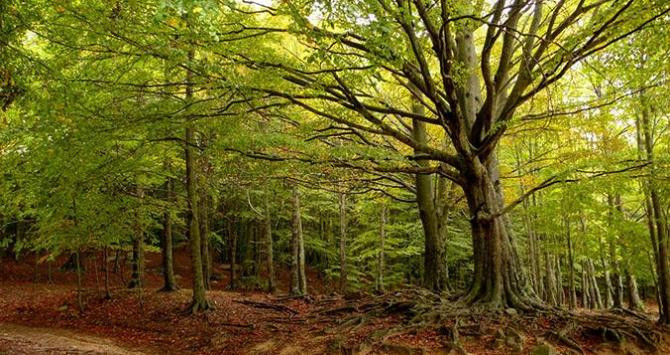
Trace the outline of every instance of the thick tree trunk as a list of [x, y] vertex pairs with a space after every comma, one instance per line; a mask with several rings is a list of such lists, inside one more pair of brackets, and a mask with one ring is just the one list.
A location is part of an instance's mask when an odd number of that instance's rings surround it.
[[[165, 212], [163, 216], [162, 245], [162, 264], [164, 283], [162, 290], [167, 292], [176, 291], [178, 288], [174, 272], [173, 249], [173, 243], [172, 222], [170, 212]], [[173, 203], [173, 183], [170, 177], [166, 183], [167, 197], [168, 202]]]
[[340, 271], [339, 290], [342, 294], [346, 293], [347, 281], [347, 276], [346, 249], [346, 196], [344, 193], [340, 193], [338, 197], [339, 197], [339, 220], [340, 228], [339, 251]]
[[529, 309], [542, 304], [529, 292], [523, 271], [519, 264], [516, 251], [507, 233], [506, 226], [501, 214], [502, 204], [501, 196], [497, 191], [494, 184], [498, 183], [497, 178], [497, 161], [491, 160], [488, 167], [479, 162], [478, 158], [474, 158], [470, 163], [463, 179], [464, 183], [463, 187], [470, 213], [474, 254], [474, 277], [472, 285], [464, 301], [471, 303], [482, 303], [493, 308], [513, 307], [523, 309]]

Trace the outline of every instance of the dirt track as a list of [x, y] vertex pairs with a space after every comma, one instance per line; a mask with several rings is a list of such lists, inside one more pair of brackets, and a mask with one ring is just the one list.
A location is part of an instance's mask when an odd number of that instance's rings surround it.
[[136, 355], [149, 354], [146, 352], [125, 348], [108, 339], [98, 337], [79, 334], [69, 331], [57, 329], [45, 328], [34, 328], [8, 324], [0, 324], [0, 355], [9, 354], [101, 354], [128, 355]]

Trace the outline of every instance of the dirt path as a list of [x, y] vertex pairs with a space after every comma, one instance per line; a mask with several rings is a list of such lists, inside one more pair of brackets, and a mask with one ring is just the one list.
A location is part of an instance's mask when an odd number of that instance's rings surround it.
[[9, 354], [100, 354], [129, 355], [141, 355], [150, 353], [125, 348], [108, 339], [93, 336], [78, 334], [70, 331], [50, 328], [35, 328], [9, 324], [0, 324], [0, 355]]

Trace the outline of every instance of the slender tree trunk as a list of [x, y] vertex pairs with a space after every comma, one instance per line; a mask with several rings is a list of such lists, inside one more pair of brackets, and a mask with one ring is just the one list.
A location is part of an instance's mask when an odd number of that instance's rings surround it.
[[236, 226], [233, 226], [232, 221], [228, 220], [229, 240], [228, 238], [229, 259], [230, 267], [229, 272], [230, 280], [229, 285], [229, 289], [234, 290], [237, 288], [236, 261], [237, 257], [237, 243], [238, 235]]
[[[163, 216], [162, 245], [162, 264], [164, 283], [162, 290], [167, 292], [174, 291], [178, 289], [174, 272], [173, 251], [173, 243], [172, 222], [170, 212], [166, 211]], [[173, 183], [171, 177], [166, 181], [167, 199], [169, 203], [173, 203]]]
[[339, 246], [340, 272], [339, 289], [342, 294], [346, 293], [347, 282], [346, 257], [346, 195], [343, 193], [339, 193], [339, 200], [340, 235]]
[[[615, 308], [623, 308], [623, 286], [616, 249], [615, 235], [609, 235], [609, 250], [612, 272], [612, 279], [613, 293], [614, 297], [612, 306]], [[620, 205], [620, 197], [618, 196], [615, 198], [608, 194], [608, 203], [610, 207], [609, 217], [610, 215], [610, 225], [613, 225], [613, 213], [615, 208], [620, 212], [622, 212]]]
[[[438, 210], [444, 208], [442, 199], [434, 199], [435, 193], [432, 176], [427, 174], [416, 174], [416, 195], [419, 213], [424, 233], [424, 287], [437, 292], [447, 290], [446, 245], [446, 217]], [[423, 145], [428, 143], [427, 138], [426, 123], [419, 120], [413, 120], [413, 139]], [[424, 108], [419, 102], [413, 102], [413, 111], [418, 114], [423, 114]], [[426, 167], [430, 165], [429, 161], [418, 159], [417, 164]], [[438, 191], [438, 197], [442, 193]]]
[[384, 290], [384, 286], [385, 252], [385, 235], [386, 215], [387, 207], [385, 203], [382, 203], [380, 207], [381, 207], [380, 223], [380, 241], [378, 257], [377, 274], [377, 291], [383, 294]]
[[[664, 314], [663, 305], [661, 298], [660, 282], [658, 277], [660, 265], [659, 250], [658, 246], [653, 206], [650, 195], [651, 186], [650, 179], [646, 179], [641, 185], [644, 195], [645, 218], [646, 220], [652, 247], [652, 255], [650, 255], [651, 263], [651, 272], [654, 277], [654, 287], [660, 315]], [[648, 159], [648, 154], [652, 151], [647, 149], [645, 142], [647, 134], [643, 134], [642, 120], [638, 115], [636, 118], [636, 125], [637, 155], [639, 160]], [[649, 115], [645, 108], [642, 115]]]
[[566, 229], [566, 235], [568, 250], [568, 257], [569, 279], [569, 300], [568, 304], [570, 309], [575, 309], [577, 306], [577, 300], [575, 280], [575, 263], [573, 251], [573, 247], [571, 237], [571, 229], [570, 224], [569, 217], [565, 217]]
[[82, 270], [80, 256], [81, 252], [79, 248], [75, 254], [76, 262], [77, 284], [77, 302], [80, 313], [84, 313], [83, 291], [82, 278]]
[[643, 92], [640, 94], [642, 106], [642, 114], [638, 130], [642, 131], [642, 140], [644, 143], [645, 157], [647, 161], [651, 163], [650, 172], [650, 176], [648, 180], [646, 189], [649, 193], [650, 205], [653, 218], [655, 233], [657, 240], [658, 254], [658, 280], [660, 296], [660, 322], [666, 325], [670, 324], [670, 263], [668, 259], [668, 229], [666, 223], [666, 219], [656, 181], [657, 169], [654, 159], [654, 143], [651, 128], [651, 115], [646, 98]]
[[589, 279], [587, 276], [587, 272], [586, 261], [582, 261], [581, 264], [582, 273], [581, 274], [581, 292], [582, 290], [581, 299], [583, 308], [593, 308], [591, 303], [590, 294]]
[[549, 304], [556, 306], [558, 305], [558, 300], [556, 292], [556, 287], [555, 272], [553, 268], [554, 263], [552, 254], [551, 256], [548, 251], [545, 254], [545, 283], [546, 297], [545, 301]]
[[109, 253], [108, 249], [109, 249], [106, 245], [103, 249], [103, 253], [104, 273], [104, 281], [105, 295], [105, 299], [112, 299], [111, 294], [109, 286]]
[[306, 258], [304, 244], [304, 236], [302, 226], [302, 222], [301, 215], [300, 211], [299, 194], [297, 194], [298, 199], [297, 219], [298, 243], [298, 258], [299, 264], [298, 264], [300, 292], [301, 295], [307, 295], [307, 289], [306, 266]]
[[563, 280], [561, 263], [561, 259], [560, 255], [555, 257], [556, 266], [555, 270], [556, 274], [556, 291], [557, 305], [563, 307], [565, 303], [565, 296], [563, 284]]
[[[532, 246], [533, 244], [532, 252], [533, 256], [532, 260], [533, 264], [532, 266], [534, 282], [536, 286], [534, 289], [538, 297], [543, 298], [545, 293], [544, 284], [542, 281], [542, 271], [540, 266], [541, 264], [540, 247], [541, 249], [540, 236], [534, 231], [534, 227], [537, 221], [537, 213], [532, 214], [534, 215], [528, 217], [531, 228], [531, 232], [530, 236], [532, 239]], [[533, 194], [531, 199], [532, 205], [536, 211], [538, 206], [536, 194]]]
[[294, 184], [292, 188], [292, 203], [293, 207], [292, 230], [292, 249], [291, 272], [291, 289], [290, 293], [294, 295], [306, 295], [307, 288], [306, 285], [305, 262], [304, 244], [302, 232], [302, 225], [300, 207], [300, 199], [297, 185]]
[[[52, 265], [53, 263], [51, 259], [47, 260], [47, 274], [48, 278], [47, 279], [49, 284], [51, 284], [53, 283], [52, 272]], [[1, 263], [1, 259], [0, 261]]]
[[587, 276], [589, 279], [591, 297], [593, 304], [593, 308], [601, 309], [603, 306], [602, 300], [599, 287], [597, 283], [597, 279], [596, 278], [594, 265], [591, 259], [587, 259], [586, 265], [587, 267]]
[[143, 234], [141, 231], [141, 227], [137, 226], [136, 229], [136, 234], [133, 239], [132, 249], [132, 253], [131, 266], [132, 267], [131, 280], [129, 281], [128, 288], [141, 288], [143, 285], [143, 271], [144, 267], [143, 248]]
[[210, 289], [211, 271], [212, 270], [211, 257], [209, 243], [209, 201], [207, 193], [203, 189], [201, 191], [201, 199], [198, 212], [200, 213], [199, 222], [201, 241], [201, 251], [203, 275], [203, 279], [206, 291]]
[[268, 292], [272, 293], [276, 293], [276, 281], [274, 267], [274, 260], [273, 262], [274, 254], [273, 248], [272, 225], [269, 199], [270, 198], [266, 197], [264, 227], [265, 238], [266, 254], [266, 260], [268, 275]]
[[[195, 133], [194, 124], [189, 116], [186, 123], [184, 144], [185, 152], [186, 178], [187, 202], [187, 215], [188, 231], [190, 242], [192, 269], [193, 276], [192, 291], [192, 302], [189, 309], [194, 313], [207, 310], [212, 308], [206, 297], [205, 282], [203, 272], [203, 265], [201, 251], [201, 237], [200, 233], [198, 207], [197, 170], [195, 158], [196, 153], [194, 147], [196, 143], [194, 135]], [[186, 101], [189, 102], [193, 99], [193, 89], [192, 85], [193, 77], [192, 72], [189, 70], [186, 75]], [[188, 56], [189, 62], [193, 60], [194, 56], [194, 50], [189, 50]]]

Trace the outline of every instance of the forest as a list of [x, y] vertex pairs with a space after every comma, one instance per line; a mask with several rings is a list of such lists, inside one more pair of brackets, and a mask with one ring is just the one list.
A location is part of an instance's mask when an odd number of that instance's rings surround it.
[[0, 0], [0, 354], [653, 354], [670, 354], [670, 47], [670, 1], [661, 0]]

